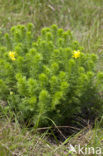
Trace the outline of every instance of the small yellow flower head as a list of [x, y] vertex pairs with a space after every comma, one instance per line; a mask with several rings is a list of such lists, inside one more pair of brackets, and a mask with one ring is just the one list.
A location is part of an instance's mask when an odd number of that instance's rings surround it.
[[10, 91], [10, 95], [13, 95], [13, 93], [14, 92]]
[[16, 60], [15, 56], [16, 52], [11, 51], [9, 52], [9, 56], [13, 62], [14, 61]]
[[80, 51], [78, 49], [77, 51], [73, 51], [73, 56], [71, 57], [78, 58], [80, 57]]

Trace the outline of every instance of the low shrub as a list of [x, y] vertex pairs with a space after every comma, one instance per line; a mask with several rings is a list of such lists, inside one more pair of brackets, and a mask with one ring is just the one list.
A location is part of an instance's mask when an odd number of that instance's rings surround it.
[[80, 113], [84, 110], [88, 110], [92, 113], [102, 112], [102, 106], [100, 98], [100, 93], [102, 89], [103, 73], [101, 72], [97, 73], [96, 65], [99, 58], [93, 53], [84, 53], [82, 48], [77, 41], [75, 41], [70, 30], [65, 31], [53, 24], [50, 28], [43, 28], [40, 35], [36, 40], [33, 31], [33, 25], [31, 24], [26, 25], [28, 26], [20, 25], [12, 27], [9, 33], [4, 35], [0, 48], [0, 99], [3, 101], [7, 101], [7, 106], [3, 109], [10, 109], [17, 113], [20, 121], [26, 121], [37, 126], [46, 126], [51, 124], [51, 121], [53, 121], [58, 125], [66, 124], [74, 116], [72, 115]]

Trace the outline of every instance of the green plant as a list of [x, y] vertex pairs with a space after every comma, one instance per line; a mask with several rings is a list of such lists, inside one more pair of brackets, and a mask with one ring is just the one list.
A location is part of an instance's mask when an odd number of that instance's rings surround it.
[[92, 112], [98, 112], [102, 107], [99, 95], [99, 86], [101, 86], [102, 78], [102, 73], [97, 74], [96, 69], [97, 56], [94, 54], [83, 53], [83, 49], [75, 39], [74, 41], [71, 31], [69, 30], [65, 32], [63, 29], [59, 28], [55, 25], [53, 25], [49, 28], [43, 28], [40, 35], [36, 41], [34, 40], [33, 25], [31, 24], [26, 25], [28, 26], [20, 25], [12, 27], [10, 33], [4, 35], [3, 46], [0, 47], [0, 70], [0, 99], [8, 102], [9, 107], [17, 113], [19, 113], [19, 119], [29, 121], [33, 124], [37, 126], [42, 126], [51, 124], [49, 119], [52, 119], [56, 124], [60, 125], [65, 123], [76, 114], [80, 113], [84, 109], [88, 109]]

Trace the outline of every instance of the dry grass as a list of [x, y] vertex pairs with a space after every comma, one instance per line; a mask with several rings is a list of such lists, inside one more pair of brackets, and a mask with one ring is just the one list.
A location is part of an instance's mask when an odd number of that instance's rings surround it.
[[[10, 120], [6, 120], [6, 121], [1, 120], [0, 125], [0, 156], [6, 156], [10, 155], [17, 156], [65, 156], [70, 156], [69, 149], [71, 143], [74, 146], [80, 144], [81, 147], [85, 147], [83, 146], [88, 145], [88, 147], [99, 147], [103, 148], [103, 138], [102, 129], [99, 128], [97, 124], [94, 129], [89, 125], [76, 134], [73, 135], [66, 138], [64, 142], [61, 142], [59, 139], [57, 144], [57, 142], [55, 134], [54, 133], [54, 138], [49, 136], [51, 136], [51, 134], [48, 130], [44, 132], [40, 133], [32, 129], [33, 130], [28, 130], [25, 128], [20, 128], [20, 127], [19, 123], [15, 120], [16, 121], [12, 123]], [[62, 132], [60, 128], [59, 130], [61, 133], [58, 134], [61, 135]], [[82, 156], [82, 155], [83, 154], [79, 155]]]

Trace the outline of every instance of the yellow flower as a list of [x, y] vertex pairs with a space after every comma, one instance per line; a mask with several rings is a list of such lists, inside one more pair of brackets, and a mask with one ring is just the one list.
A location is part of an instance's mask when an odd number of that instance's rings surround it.
[[10, 56], [11, 60], [15, 61], [16, 60], [15, 56], [16, 52], [10, 51], [9, 54], [9, 58]]
[[13, 93], [14, 92], [10, 91], [10, 95], [13, 95]]
[[78, 49], [77, 51], [73, 51], [73, 56], [71, 57], [78, 58], [80, 57], [80, 51]]

